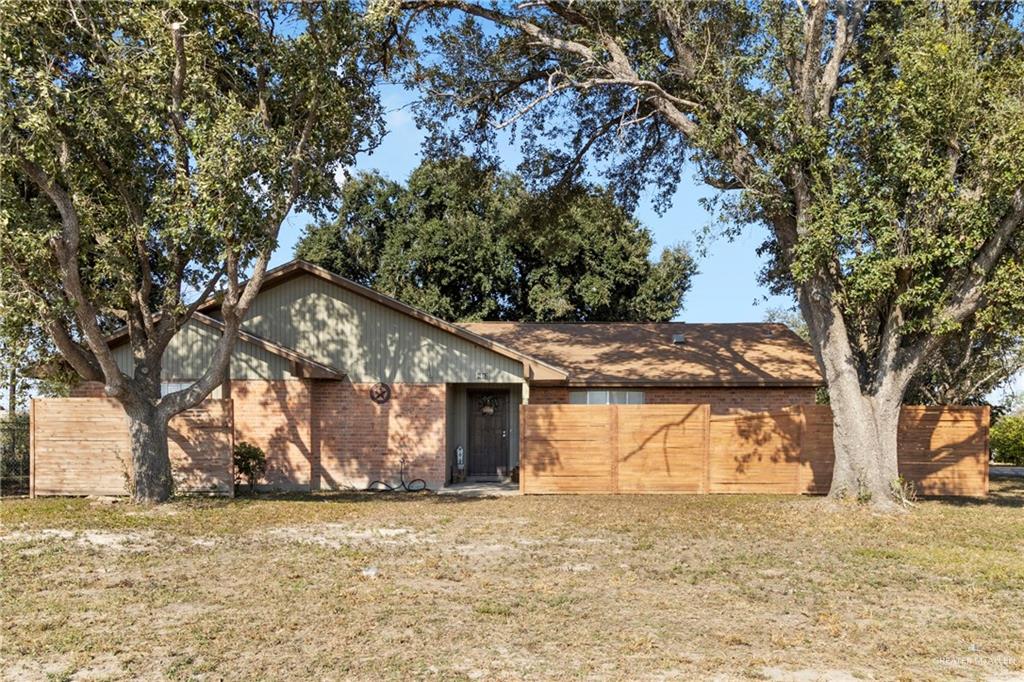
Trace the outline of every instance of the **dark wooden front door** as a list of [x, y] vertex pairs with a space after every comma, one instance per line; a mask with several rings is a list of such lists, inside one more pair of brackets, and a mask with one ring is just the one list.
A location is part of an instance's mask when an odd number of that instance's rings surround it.
[[468, 425], [468, 450], [467, 473], [471, 476], [492, 476], [497, 474], [498, 467], [507, 467], [509, 451], [509, 419], [508, 415], [509, 393], [483, 390], [472, 390], [467, 392]]

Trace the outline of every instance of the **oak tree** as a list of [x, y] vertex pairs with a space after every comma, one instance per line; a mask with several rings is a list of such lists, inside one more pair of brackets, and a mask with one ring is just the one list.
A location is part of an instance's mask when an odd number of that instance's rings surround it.
[[419, 18], [431, 24], [419, 68], [408, 78], [426, 94], [419, 121], [434, 128], [426, 149], [448, 153], [466, 143], [487, 149], [502, 129], [521, 139], [527, 167], [538, 177], [562, 178], [584, 167], [600, 170], [627, 204], [651, 186], [667, 201], [691, 168], [702, 182], [720, 190], [716, 206], [736, 231], [757, 222], [768, 227], [766, 283], [797, 298], [833, 405], [836, 456], [831, 494], [838, 497], [861, 491], [878, 506], [891, 506], [897, 476], [897, 429], [902, 399], [919, 366], [951, 335], [964, 334], [993, 295], [1024, 281], [1021, 225], [1024, 213], [1024, 44], [1019, 7], [1012, 3], [928, 2], [869, 3], [865, 0], [789, 0], [785, 2], [672, 0], [602, 3], [541, 0], [514, 5], [463, 0], [410, 0], [382, 5], [380, 10]]
[[[42, 327], [62, 356], [82, 379], [103, 382], [106, 394], [120, 402], [128, 416], [135, 500], [145, 502], [166, 501], [173, 487], [167, 448], [167, 424], [172, 416], [198, 403], [223, 381], [240, 324], [261, 283], [283, 219], [295, 208], [315, 212], [330, 204], [336, 193], [334, 171], [379, 138], [382, 123], [374, 82], [378, 68], [368, 51], [375, 43], [350, 5], [336, 2], [270, 3], [112, 3], [78, 0], [6, 4], [0, 11], [0, 78], [4, 103], [0, 116], [0, 247], [4, 285], [0, 301], [5, 311], [18, 310]], [[162, 355], [174, 335], [195, 314], [198, 304], [218, 293], [223, 331], [207, 370], [185, 389], [161, 395]], [[131, 352], [131, 366], [119, 367], [108, 334], [125, 327]]]
[[345, 184], [338, 219], [310, 226], [296, 249], [296, 255], [448, 320], [597, 321], [668, 321], [678, 314], [696, 267], [684, 246], [663, 249], [660, 260], [651, 262], [652, 234], [616, 202], [607, 190], [576, 181], [540, 192], [530, 191], [518, 175], [498, 170], [479, 160], [462, 157], [423, 162], [403, 186], [374, 173], [360, 174]]

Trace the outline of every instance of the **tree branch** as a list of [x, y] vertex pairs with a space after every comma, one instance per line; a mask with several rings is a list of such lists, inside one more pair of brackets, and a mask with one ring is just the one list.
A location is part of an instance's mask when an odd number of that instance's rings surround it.
[[575, 41], [560, 39], [550, 35], [538, 26], [532, 23], [504, 13], [460, 0], [408, 0], [400, 4], [400, 9], [417, 12], [432, 9], [453, 9], [519, 30], [533, 38], [539, 43], [555, 50], [576, 55], [588, 62], [597, 62], [596, 55], [592, 49], [581, 43]]
[[864, 14], [865, 0], [854, 0], [851, 6], [846, 0], [840, 4], [841, 10], [837, 18], [831, 54], [822, 74], [819, 87], [819, 114], [822, 119], [827, 119], [831, 113], [835, 94], [838, 88], [840, 71], [843, 62], [850, 50]]
[[[958, 285], [951, 284], [946, 297], [949, 302], [936, 316], [940, 320], [959, 323], [977, 311], [983, 302], [984, 285], [1024, 221], [1024, 186], [1019, 186], [1011, 196], [1009, 208], [973, 259], [967, 275]], [[922, 357], [933, 351], [941, 341], [941, 336], [929, 334], [915, 344], [902, 350], [897, 363], [902, 366], [916, 366]]]
[[19, 160], [22, 170], [50, 199], [61, 215], [62, 229], [62, 238], [53, 240], [52, 244], [58, 262], [65, 294], [73, 307], [75, 315], [86, 341], [105, 377], [109, 393], [115, 397], [119, 396], [124, 390], [123, 376], [97, 323], [97, 312], [83, 291], [78, 264], [80, 237], [79, 219], [71, 198], [65, 190], [40, 167], [33, 162], [23, 158]]
[[171, 80], [171, 106], [169, 114], [175, 131], [176, 141], [175, 148], [176, 164], [185, 177], [190, 177], [189, 147], [185, 120], [182, 110], [185, 84], [187, 75], [187, 62], [183, 32], [184, 22], [174, 22], [169, 25], [175, 54], [175, 63]]

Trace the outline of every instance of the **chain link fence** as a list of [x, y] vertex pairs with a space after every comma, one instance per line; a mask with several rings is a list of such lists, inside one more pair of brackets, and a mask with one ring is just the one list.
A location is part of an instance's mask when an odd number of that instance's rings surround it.
[[27, 495], [29, 491], [30, 458], [29, 447], [29, 418], [26, 414], [25, 415], [0, 416], [0, 496]]

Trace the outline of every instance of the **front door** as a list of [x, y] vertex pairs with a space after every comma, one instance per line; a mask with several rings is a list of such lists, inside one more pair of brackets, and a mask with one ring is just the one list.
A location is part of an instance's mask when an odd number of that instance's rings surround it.
[[509, 451], [509, 419], [508, 415], [509, 393], [505, 391], [472, 390], [467, 392], [468, 424], [468, 450], [467, 473], [471, 476], [495, 476], [498, 472], [498, 467], [507, 467]]

